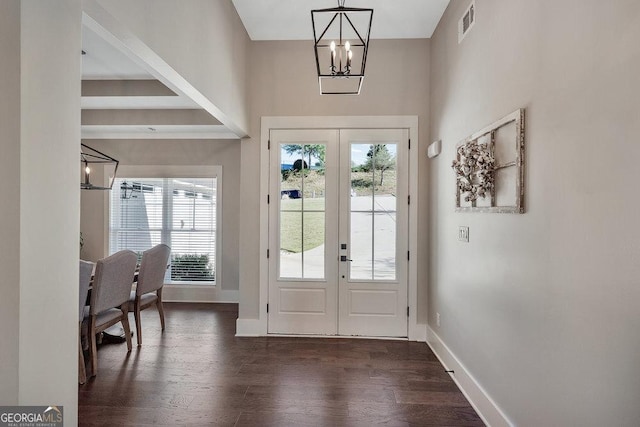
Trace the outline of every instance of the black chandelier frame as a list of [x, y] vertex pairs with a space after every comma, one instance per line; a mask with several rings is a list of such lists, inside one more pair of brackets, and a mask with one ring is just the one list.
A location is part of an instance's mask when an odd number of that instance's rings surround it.
[[[81, 143], [81, 164], [83, 165], [84, 181], [80, 183], [81, 189], [92, 190], [111, 190], [115, 179], [119, 163], [119, 161], [85, 144]], [[110, 179], [108, 187], [102, 186], [97, 186], [91, 183], [90, 178], [90, 172], [91, 174], [90, 165], [99, 164], [104, 165], [111, 164], [114, 168], [113, 175]]]
[[[326, 94], [359, 95], [362, 88], [369, 45], [371, 28], [373, 16], [373, 9], [369, 8], [356, 8], [344, 6], [344, 0], [338, 0], [338, 7], [312, 10], [311, 13], [314, 38], [314, 48], [319, 85], [321, 94]], [[360, 72], [354, 74], [350, 65], [350, 58], [346, 61], [346, 65], [343, 69], [341, 62], [338, 71], [332, 61], [331, 67], [324, 67], [330, 72], [322, 72], [323, 68], [320, 63], [319, 49], [330, 49], [332, 45], [322, 39], [334, 23], [337, 18], [339, 21], [339, 39], [335, 46], [337, 48], [344, 48], [346, 40], [343, 39], [343, 25], [348, 25], [353, 31], [358, 39], [349, 45], [352, 47], [361, 47], [363, 52], [360, 67]], [[337, 91], [327, 90], [323, 90], [322, 82], [326, 79], [337, 79], [358, 79], [357, 90]], [[350, 13], [358, 13], [369, 14], [368, 19], [368, 27], [364, 37], [353, 23], [348, 14]], [[316, 29], [316, 14], [334, 14], [328, 24], [319, 35]]]

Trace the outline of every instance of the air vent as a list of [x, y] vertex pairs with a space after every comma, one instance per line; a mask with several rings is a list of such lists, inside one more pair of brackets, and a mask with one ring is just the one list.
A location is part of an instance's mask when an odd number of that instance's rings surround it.
[[458, 43], [461, 43], [465, 36], [470, 31], [473, 26], [475, 22], [475, 1], [473, 1], [465, 11], [463, 15], [460, 19], [458, 25]]

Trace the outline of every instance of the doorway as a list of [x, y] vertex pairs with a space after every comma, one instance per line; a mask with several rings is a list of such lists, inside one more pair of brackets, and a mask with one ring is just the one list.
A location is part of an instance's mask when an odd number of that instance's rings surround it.
[[408, 306], [409, 160], [409, 130], [399, 129], [271, 129], [269, 137], [269, 187], [268, 334], [306, 334], [360, 336], [408, 337]]

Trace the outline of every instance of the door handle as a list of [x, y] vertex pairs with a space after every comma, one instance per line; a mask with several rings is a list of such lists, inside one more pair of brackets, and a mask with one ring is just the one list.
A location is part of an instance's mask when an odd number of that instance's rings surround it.
[[352, 259], [348, 259], [346, 255], [341, 255], [340, 257], [340, 261], [343, 262], [350, 262], [354, 261]]

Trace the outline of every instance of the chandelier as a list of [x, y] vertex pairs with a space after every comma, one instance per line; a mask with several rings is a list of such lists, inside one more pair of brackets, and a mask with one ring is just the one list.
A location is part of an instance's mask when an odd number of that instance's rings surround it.
[[[94, 190], [109, 190], [112, 188], [119, 162], [115, 159], [86, 145], [81, 143], [81, 165], [83, 177], [84, 178], [81, 182], [81, 189]], [[101, 165], [101, 172], [105, 175], [109, 175], [109, 180], [107, 185], [94, 185], [91, 181], [92, 172], [96, 172], [91, 167]]]
[[368, 9], [345, 7], [345, 0], [338, 0], [338, 7], [326, 9], [312, 10], [311, 13], [314, 36], [314, 46], [318, 78], [321, 94], [345, 94], [358, 95], [361, 90], [364, 77], [373, 13], [373, 9]]

